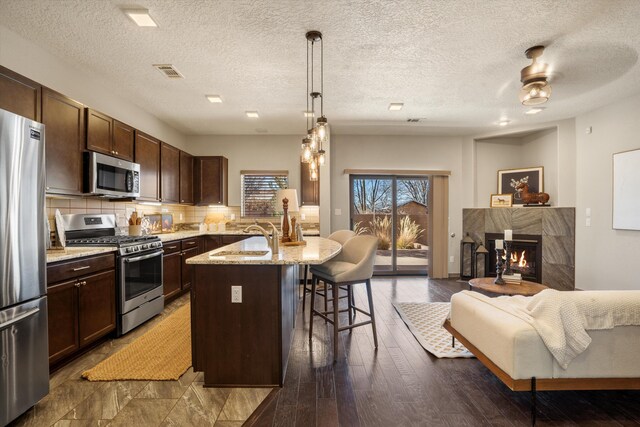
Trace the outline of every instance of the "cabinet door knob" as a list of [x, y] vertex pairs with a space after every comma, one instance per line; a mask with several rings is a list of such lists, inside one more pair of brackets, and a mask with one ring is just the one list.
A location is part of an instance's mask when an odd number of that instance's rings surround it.
[[119, 154], [116, 150], [115, 153], [117, 156]]
[[81, 284], [80, 282], [76, 282], [74, 286], [78, 288], [82, 285]]

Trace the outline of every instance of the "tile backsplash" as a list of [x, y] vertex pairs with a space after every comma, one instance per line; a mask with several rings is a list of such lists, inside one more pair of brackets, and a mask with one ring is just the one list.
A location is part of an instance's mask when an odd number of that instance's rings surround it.
[[[132, 211], [136, 211], [140, 214], [148, 215], [158, 213], [169, 213], [173, 215], [174, 224], [188, 224], [205, 222], [205, 218], [222, 219], [230, 226], [236, 225], [241, 226], [247, 223], [253, 223], [256, 219], [260, 222], [273, 219], [263, 218], [242, 218], [240, 206], [218, 207], [174, 205], [164, 205], [158, 206], [132, 202], [115, 202], [93, 198], [69, 198], [47, 197], [46, 202], [47, 214], [53, 230], [55, 227], [53, 217], [57, 208], [63, 214], [98, 213], [106, 213], [115, 214], [119, 225], [127, 225], [127, 221]], [[319, 206], [304, 206], [296, 215], [299, 219], [303, 213], [306, 218], [300, 222], [304, 228], [319, 228]]]

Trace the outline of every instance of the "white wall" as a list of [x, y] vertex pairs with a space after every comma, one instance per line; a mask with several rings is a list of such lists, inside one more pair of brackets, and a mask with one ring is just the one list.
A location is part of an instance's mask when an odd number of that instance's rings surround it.
[[[332, 137], [331, 196], [332, 230], [349, 228], [350, 223], [349, 176], [344, 174], [344, 169], [392, 169], [421, 170], [451, 170], [449, 181], [449, 198], [450, 232], [456, 233], [456, 238], [449, 238], [449, 255], [454, 257], [454, 262], [449, 264], [449, 273], [457, 273], [459, 269], [459, 243], [462, 230], [462, 184], [463, 180], [462, 173], [463, 146], [461, 137], [407, 136], [374, 136], [338, 135]], [[342, 215], [335, 215], [335, 209], [341, 209]]]
[[558, 132], [556, 128], [541, 131], [531, 135], [521, 138], [522, 142], [522, 148], [520, 164], [516, 167], [543, 166], [543, 183], [544, 191], [550, 195], [550, 203], [557, 207], [558, 199]]
[[114, 94], [114, 86], [96, 74], [80, 68], [62, 60], [18, 35], [0, 24], [0, 65], [5, 67], [88, 106], [111, 116], [174, 146], [184, 150], [186, 138], [184, 135], [133, 103]]
[[[196, 156], [220, 155], [228, 158], [229, 200], [229, 206], [241, 206], [241, 170], [289, 170], [289, 180], [290, 188], [300, 189], [300, 146], [302, 137], [298, 135], [250, 135], [246, 136], [235, 135], [231, 136], [188, 136], [187, 151]], [[320, 220], [321, 234], [326, 236], [330, 233], [329, 200], [331, 181], [330, 173], [331, 157], [330, 147], [324, 146], [325, 151], [329, 153], [326, 164], [320, 169], [321, 198], [320, 203]]]
[[476, 193], [477, 207], [490, 207], [490, 195], [498, 192], [497, 181], [497, 171], [500, 170], [517, 168], [521, 167], [522, 158], [522, 140], [519, 138], [496, 138], [476, 142], [476, 181], [475, 185], [476, 189]]
[[[640, 251], [640, 231], [613, 230], [612, 225], [612, 155], [618, 152], [640, 148], [640, 141], [638, 129], [638, 113], [640, 109], [640, 96], [636, 96], [576, 117], [575, 123], [577, 170], [576, 249], [576, 287], [583, 289], [640, 289], [640, 284], [634, 270]], [[586, 226], [586, 208], [591, 208], [591, 227]], [[591, 135], [585, 132], [588, 126], [592, 128]]]

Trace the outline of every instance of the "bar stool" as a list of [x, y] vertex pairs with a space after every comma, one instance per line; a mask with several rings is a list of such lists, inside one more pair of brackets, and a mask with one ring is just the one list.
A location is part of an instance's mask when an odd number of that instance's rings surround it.
[[[311, 266], [312, 280], [309, 337], [311, 341], [313, 334], [313, 322], [314, 314], [333, 324], [334, 356], [334, 361], [337, 361], [339, 349], [338, 338], [338, 332], [369, 324], [372, 326], [375, 348], [378, 348], [374, 309], [371, 288], [371, 281], [378, 241], [374, 236], [358, 235], [348, 240], [343, 246], [342, 251], [337, 257], [320, 265]], [[339, 291], [341, 287], [349, 289], [353, 286], [365, 282], [369, 306], [369, 312], [354, 306], [351, 298], [347, 298], [349, 307], [345, 311], [349, 311], [349, 324], [345, 326], [340, 326], [339, 321]], [[332, 286], [333, 302], [333, 310], [321, 312], [315, 309], [315, 298], [318, 279]], [[352, 309], [356, 310], [371, 319], [354, 324], [351, 314]]]
[[[337, 242], [342, 245], [357, 234], [354, 231], [346, 229], [344, 230], [339, 230], [334, 232], [327, 237], [329, 239]], [[306, 299], [306, 294], [311, 292], [311, 288], [307, 286], [307, 281], [309, 265], [305, 264], [304, 268], [303, 291], [303, 312], [305, 311]], [[327, 311], [328, 302], [326, 296], [326, 285], [323, 293], [317, 293], [324, 298], [325, 302], [325, 311]]]

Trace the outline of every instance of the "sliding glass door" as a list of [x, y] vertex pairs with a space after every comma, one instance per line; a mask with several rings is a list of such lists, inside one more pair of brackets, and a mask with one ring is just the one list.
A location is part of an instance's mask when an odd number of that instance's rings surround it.
[[351, 199], [351, 227], [356, 233], [376, 235], [379, 241], [374, 270], [377, 274], [428, 274], [428, 205], [430, 182], [428, 176], [415, 177], [363, 175], [350, 175]]

